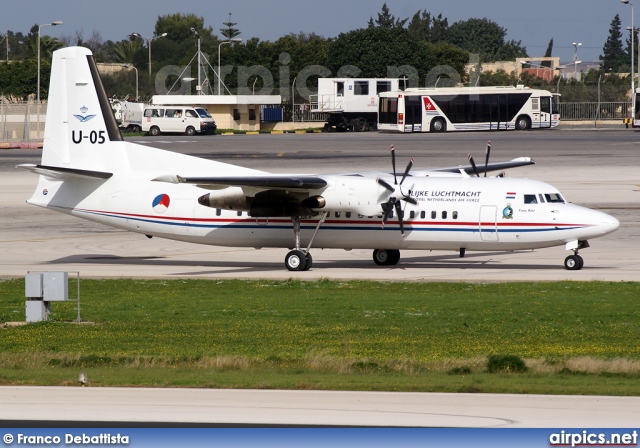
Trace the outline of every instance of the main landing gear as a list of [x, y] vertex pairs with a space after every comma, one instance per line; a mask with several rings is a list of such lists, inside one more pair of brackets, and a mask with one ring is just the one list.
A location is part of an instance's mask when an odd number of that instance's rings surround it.
[[386, 266], [396, 265], [400, 259], [400, 250], [393, 250], [377, 249], [373, 251], [373, 260], [377, 265]]
[[320, 217], [318, 223], [306, 249], [304, 251], [300, 249], [300, 223], [301, 217], [292, 217], [295, 244], [294, 249], [287, 254], [285, 258], [285, 266], [290, 271], [308, 271], [312, 266], [313, 260], [309, 251], [322, 222], [324, 222], [328, 212], [323, 212]]

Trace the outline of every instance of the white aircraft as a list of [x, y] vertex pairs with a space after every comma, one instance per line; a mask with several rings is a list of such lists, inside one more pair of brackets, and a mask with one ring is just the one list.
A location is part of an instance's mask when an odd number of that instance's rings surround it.
[[489, 163], [489, 150], [483, 167], [467, 166], [410, 173], [412, 160], [398, 182], [392, 150], [393, 172], [298, 175], [278, 175], [147, 147], [123, 141], [103, 87], [90, 51], [80, 47], [69, 47], [54, 52], [41, 165], [18, 165], [40, 175], [37, 188], [28, 203], [145, 235], [218, 246], [294, 248], [286, 255], [285, 266], [292, 271], [309, 269], [313, 263], [309, 248], [373, 249], [373, 261], [379, 265], [394, 265], [400, 260], [400, 250], [456, 250], [464, 257], [465, 251], [510, 251], [563, 245], [573, 253], [564, 260], [565, 269], [578, 270], [584, 266], [578, 251], [589, 246], [588, 240], [608, 234], [619, 228], [619, 221], [604, 213], [567, 203], [554, 186], [534, 180], [486, 176], [486, 172], [532, 164], [530, 159], [522, 158], [502, 163]]

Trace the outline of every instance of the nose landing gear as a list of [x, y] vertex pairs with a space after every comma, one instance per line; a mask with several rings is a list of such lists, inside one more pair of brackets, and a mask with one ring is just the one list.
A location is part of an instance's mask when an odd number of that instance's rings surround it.
[[570, 255], [566, 257], [564, 263], [565, 269], [570, 270], [580, 270], [584, 267], [584, 262], [583, 258], [579, 255], [577, 250], [575, 250], [574, 255]]

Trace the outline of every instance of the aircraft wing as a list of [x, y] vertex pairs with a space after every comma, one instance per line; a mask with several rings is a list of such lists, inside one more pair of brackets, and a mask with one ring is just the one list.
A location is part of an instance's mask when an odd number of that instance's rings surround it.
[[45, 176], [49, 178], [60, 180], [67, 178], [80, 178], [85, 179], [89, 178], [100, 179], [109, 179], [113, 175], [112, 173], [86, 170], [61, 167], [57, 167], [41, 165], [27, 164], [22, 164], [15, 167], [30, 171], [37, 174]]
[[[528, 157], [521, 157], [505, 162], [499, 162], [489, 163], [485, 169], [485, 164], [477, 164], [476, 166], [478, 173], [490, 172], [495, 171], [499, 171], [507, 169], [535, 164], [534, 160]], [[439, 168], [422, 171], [414, 171], [412, 175], [429, 175], [430, 172], [437, 172], [460, 173], [463, 171], [470, 175], [476, 173], [471, 165], [458, 165], [460, 166]]]
[[161, 176], [153, 180], [175, 183], [179, 183], [194, 184], [202, 188], [211, 189], [219, 189], [229, 187], [243, 187], [274, 190], [287, 190], [308, 191], [322, 188], [327, 185], [327, 181], [320, 177], [311, 175], [264, 175], [242, 176], [223, 176], [201, 177], [184, 177], [179, 176]]

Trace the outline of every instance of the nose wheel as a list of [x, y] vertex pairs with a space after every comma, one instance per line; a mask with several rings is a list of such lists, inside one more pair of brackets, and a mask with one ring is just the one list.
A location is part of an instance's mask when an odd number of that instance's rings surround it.
[[570, 255], [566, 257], [564, 263], [565, 269], [570, 270], [580, 270], [582, 269], [584, 265], [584, 261], [582, 257], [577, 254], [577, 251], [574, 255]]

